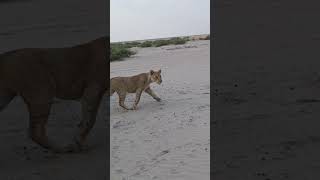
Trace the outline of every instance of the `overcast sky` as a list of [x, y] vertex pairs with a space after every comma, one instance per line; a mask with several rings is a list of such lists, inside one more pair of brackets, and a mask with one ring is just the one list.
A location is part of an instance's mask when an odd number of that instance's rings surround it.
[[110, 27], [111, 42], [121, 41], [138, 40], [144, 39], [168, 37], [185, 35], [206, 34], [210, 32], [210, 0], [111, 0], [110, 8], [111, 12]]

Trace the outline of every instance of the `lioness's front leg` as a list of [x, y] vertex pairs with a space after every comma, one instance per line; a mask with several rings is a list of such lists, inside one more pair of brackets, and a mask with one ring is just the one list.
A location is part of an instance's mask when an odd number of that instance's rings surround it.
[[86, 138], [93, 127], [96, 121], [97, 112], [103, 95], [104, 94], [104, 90], [98, 86], [93, 86], [86, 88], [83, 96], [81, 99], [81, 104], [82, 118], [78, 126], [78, 130], [75, 135], [74, 138], [74, 142], [71, 146], [67, 147], [69, 151], [77, 151], [81, 150]]
[[145, 92], [151, 96], [157, 101], [158, 101], [158, 102], [162, 100], [154, 93], [154, 92], [150, 87], [149, 85], [149, 87], [145, 89]]
[[143, 91], [142, 89], [138, 89], [136, 92], [136, 98], [134, 104], [132, 108], [132, 110], [136, 110], [137, 108], [137, 106], [140, 100], [141, 95]]

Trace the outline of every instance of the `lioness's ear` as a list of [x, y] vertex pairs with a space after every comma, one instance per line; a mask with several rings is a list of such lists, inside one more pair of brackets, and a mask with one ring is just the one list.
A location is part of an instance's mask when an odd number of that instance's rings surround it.
[[161, 73], [161, 69], [157, 72]]
[[154, 73], [154, 71], [152, 70], [150, 70], [150, 74], [153, 75]]

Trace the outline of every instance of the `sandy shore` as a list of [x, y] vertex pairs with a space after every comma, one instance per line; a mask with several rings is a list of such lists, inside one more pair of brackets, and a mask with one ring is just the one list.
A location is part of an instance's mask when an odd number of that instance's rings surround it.
[[[210, 69], [209, 65], [210, 61], [210, 41], [194, 41], [185, 45], [171, 46], [167, 46], [156, 48], [152, 48], [136, 49], [138, 53], [134, 56], [124, 61], [111, 63], [111, 77], [120, 76], [128, 76], [137, 74], [143, 72], [147, 72], [151, 69], [157, 70], [161, 67], [163, 82], [161, 85], [154, 84], [151, 86], [155, 92], [163, 101], [157, 102], [146, 94], [142, 95], [137, 111], [128, 111], [124, 110], [118, 106], [118, 98], [115, 93], [111, 98], [111, 126], [111, 176], [113, 179], [148, 180], [152, 179], [167, 180], [182, 180], [209, 179], [210, 165], [210, 140], [209, 136], [210, 132], [209, 116], [210, 112]], [[134, 100], [134, 93], [126, 97], [127, 106], [131, 106]]]

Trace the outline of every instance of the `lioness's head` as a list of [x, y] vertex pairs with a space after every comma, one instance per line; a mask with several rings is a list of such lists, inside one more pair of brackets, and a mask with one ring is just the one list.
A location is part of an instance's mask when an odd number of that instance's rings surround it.
[[160, 85], [162, 83], [161, 70], [161, 69], [158, 71], [150, 70], [150, 78], [152, 82], [155, 82]]

